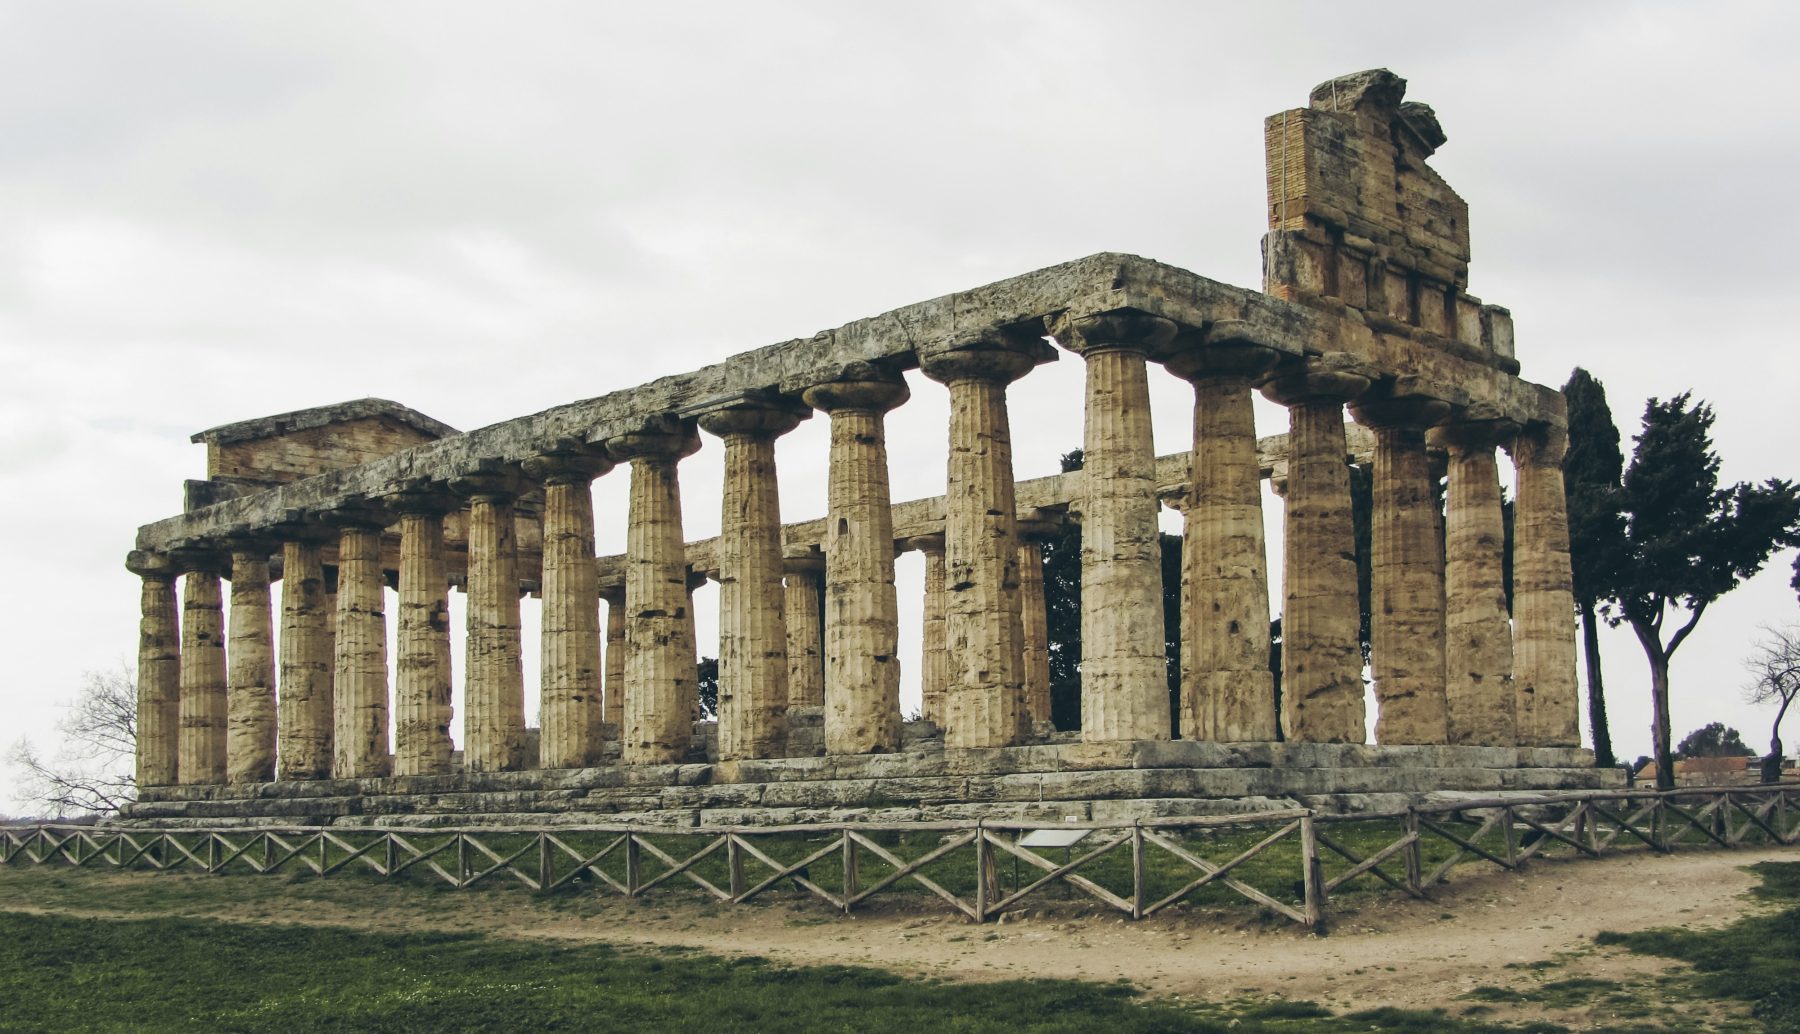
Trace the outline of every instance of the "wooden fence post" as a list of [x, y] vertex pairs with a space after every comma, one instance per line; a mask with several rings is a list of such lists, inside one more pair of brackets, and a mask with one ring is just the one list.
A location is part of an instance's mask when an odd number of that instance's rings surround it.
[[549, 894], [553, 881], [553, 859], [550, 840], [547, 833], [540, 830], [537, 835], [537, 840], [539, 871], [539, 893]]
[[1304, 913], [1309, 927], [1317, 934], [1322, 935], [1327, 932], [1325, 914], [1326, 892], [1318, 850], [1313, 814], [1310, 809], [1300, 817], [1300, 831], [1303, 873]]
[[843, 880], [843, 912], [848, 915], [852, 909], [852, 899], [859, 891], [859, 861], [855, 841], [851, 836], [847, 826], [841, 830], [842, 842]]
[[624, 833], [626, 879], [627, 897], [634, 898], [638, 895], [641, 881], [641, 867], [640, 848], [634, 834], [629, 830]]
[[743, 852], [738, 835], [734, 833], [727, 833], [727, 856], [729, 891], [734, 903], [740, 899], [746, 888]]
[[1131, 842], [1133, 881], [1132, 916], [1134, 920], [1143, 918], [1147, 890], [1146, 864], [1143, 833], [1140, 820], [1134, 819]]
[[976, 860], [975, 918], [978, 923], [987, 921], [990, 885], [988, 877], [991, 864], [991, 849], [986, 839], [985, 825], [981, 819], [977, 819], [975, 840]]
[[1404, 852], [1407, 889], [1423, 897], [1424, 890], [1422, 883], [1422, 850], [1420, 838], [1421, 828], [1416, 808], [1409, 804], [1403, 820], [1403, 831], [1410, 841]]

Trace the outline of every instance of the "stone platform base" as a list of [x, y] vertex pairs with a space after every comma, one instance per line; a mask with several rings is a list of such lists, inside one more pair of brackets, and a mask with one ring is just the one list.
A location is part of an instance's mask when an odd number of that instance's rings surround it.
[[1594, 768], [1591, 752], [1581, 749], [1151, 741], [1096, 743], [1065, 742], [995, 749], [945, 749], [935, 740], [916, 741], [902, 753], [476, 774], [147, 788], [120, 818], [126, 824], [468, 826], [632, 823], [677, 826], [986, 818], [1054, 822], [1239, 812], [1305, 804], [1325, 811], [1348, 812], [1385, 809], [1428, 798], [1569, 789], [1612, 789], [1623, 784], [1620, 770]]

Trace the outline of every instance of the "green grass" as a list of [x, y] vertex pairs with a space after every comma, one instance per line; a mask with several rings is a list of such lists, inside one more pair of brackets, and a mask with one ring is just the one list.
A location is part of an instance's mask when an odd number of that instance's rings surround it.
[[1453, 1020], [1441, 1014], [1379, 1010], [1342, 1018], [1306, 1001], [1201, 1006], [1145, 1001], [1128, 985], [1054, 981], [960, 984], [908, 979], [877, 969], [841, 966], [790, 967], [755, 959], [724, 959], [686, 950], [643, 951], [442, 933], [378, 934], [330, 928], [236, 924], [190, 919], [105, 920], [0, 911], [0, 1029], [10, 1032], [311, 1031], [382, 1031], [451, 1034], [462, 1031], [736, 1031], [953, 1032], [1022, 1031], [1272, 1032], [1437, 1031], [1458, 1034], [1562, 1030], [1548, 1025], [1519, 1027]]
[[1800, 862], [1764, 862], [1750, 867], [1763, 879], [1755, 895], [1786, 906], [1769, 914], [1747, 917], [1721, 929], [1700, 931], [1661, 929], [1626, 934], [1601, 933], [1599, 943], [1623, 946], [1631, 951], [1686, 961], [1694, 967], [1693, 991], [1705, 997], [1750, 1002], [1752, 1015], [1772, 1034], [1800, 1033]]

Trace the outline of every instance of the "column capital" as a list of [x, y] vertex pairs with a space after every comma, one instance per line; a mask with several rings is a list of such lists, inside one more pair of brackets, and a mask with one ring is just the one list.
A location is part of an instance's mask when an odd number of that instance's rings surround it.
[[625, 589], [622, 574], [609, 581], [603, 580], [597, 586], [598, 597], [612, 606], [623, 606], [625, 601]]
[[1136, 309], [1117, 309], [1093, 314], [1063, 314], [1055, 318], [1050, 329], [1058, 344], [1085, 357], [1090, 352], [1117, 350], [1138, 352], [1150, 357], [1161, 358], [1180, 328], [1172, 321]]
[[901, 374], [870, 364], [857, 363], [851, 366], [839, 378], [814, 384], [804, 389], [801, 394], [807, 405], [827, 413], [842, 411], [866, 411], [884, 414], [910, 399], [910, 390]]
[[954, 339], [921, 346], [917, 353], [922, 373], [933, 380], [947, 385], [959, 381], [991, 381], [1006, 384], [1018, 379], [1038, 365], [1057, 360], [1057, 351], [1045, 339], [1042, 321], [1034, 320], [1026, 324], [989, 328], [962, 339]]
[[1456, 402], [1410, 384], [1404, 378], [1399, 381], [1382, 383], [1349, 404], [1350, 412], [1357, 422], [1372, 428], [1395, 428], [1422, 431], [1440, 422], [1452, 412]]
[[604, 442], [607, 453], [617, 461], [631, 461], [643, 459], [662, 459], [677, 460], [692, 455], [700, 449], [701, 443], [694, 421], [669, 413], [655, 415], [643, 421], [638, 427], [606, 438]]
[[943, 556], [946, 546], [946, 536], [941, 531], [904, 538], [896, 542], [901, 552], [915, 551], [931, 555]]
[[544, 450], [541, 454], [524, 459], [521, 464], [523, 472], [529, 478], [547, 484], [584, 484], [614, 469], [616, 462], [603, 447], [585, 442], [572, 440], [559, 443]]
[[180, 573], [171, 556], [158, 551], [133, 549], [127, 554], [125, 565], [128, 571], [143, 578], [170, 580]]
[[1513, 439], [1503, 444], [1511, 456], [1516, 466], [1536, 466], [1562, 468], [1567, 450], [1568, 436], [1566, 427], [1547, 424], [1530, 424], [1519, 430]]
[[1427, 442], [1434, 447], [1447, 449], [1453, 453], [1496, 448], [1509, 443], [1519, 431], [1519, 423], [1498, 414], [1497, 408], [1484, 404], [1477, 404], [1468, 407], [1430, 430]]
[[230, 570], [230, 554], [224, 544], [216, 540], [191, 539], [176, 541], [168, 554], [176, 570], [184, 574], [202, 574], [223, 576]]
[[381, 500], [362, 497], [347, 499], [330, 510], [317, 515], [320, 522], [339, 531], [359, 529], [381, 531], [393, 523], [396, 514]]
[[1032, 516], [1019, 518], [1016, 523], [1017, 533], [1021, 542], [1034, 543], [1044, 543], [1056, 538], [1062, 530], [1067, 520], [1066, 516], [1051, 516], [1039, 514]]
[[533, 487], [517, 464], [483, 461], [478, 469], [454, 476], [446, 483], [449, 491], [466, 498], [509, 502], [528, 492]]
[[1246, 320], [1222, 320], [1209, 324], [1200, 331], [1182, 330], [1172, 341], [1162, 362], [1171, 373], [1193, 383], [1214, 376], [1257, 376], [1274, 367], [1286, 354], [1266, 342], [1267, 333]]
[[712, 403], [691, 412], [701, 429], [720, 438], [739, 436], [758, 438], [775, 438], [794, 430], [802, 421], [811, 418], [812, 409], [799, 399], [773, 392], [746, 392], [732, 398]]
[[382, 503], [398, 516], [441, 516], [459, 508], [461, 504], [456, 494], [444, 483], [426, 479], [416, 479], [402, 485], [382, 498]]
[[821, 574], [825, 567], [825, 558], [817, 547], [809, 547], [803, 551], [783, 553], [783, 572], [790, 574]]
[[1378, 375], [1376, 370], [1349, 353], [1332, 352], [1305, 358], [1277, 371], [1262, 387], [1263, 394], [1272, 401], [1287, 406], [1316, 402], [1345, 403], [1365, 393], [1375, 381]]

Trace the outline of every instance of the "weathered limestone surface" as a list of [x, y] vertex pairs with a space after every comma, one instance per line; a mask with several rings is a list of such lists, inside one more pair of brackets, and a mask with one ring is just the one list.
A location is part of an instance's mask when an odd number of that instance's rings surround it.
[[1446, 506], [1446, 563], [1444, 581], [1446, 600], [1446, 694], [1449, 741], [1457, 744], [1512, 745], [1516, 739], [1512, 638], [1503, 580], [1503, 517], [1494, 448], [1516, 429], [1504, 421], [1475, 420], [1433, 429], [1433, 439], [1449, 449], [1450, 459]]
[[1227, 742], [1275, 740], [1277, 717], [1270, 654], [1267, 555], [1263, 527], [1261, 474], [1251, 395], [1251, 379], [1271, 367], [1280, 355], [1273, 350], [1232, 336], [1233, 324], [1216, 327], [1206, 341], [1179, 342], [1187, 347], [1167, 361], [1168, 369], [1194, 384], [1195, 397], [1190, 485], [1186, 500], [1183, 561], [1183, 648], [1181, 729], [1184, 738]]
[[396, 641], [394, 774], [398, 776], [437, 774], [451, 770], [451, 679], [447, 573], [445, 568], [442, 515], [435, 500], [403, 514], [400, 521], [399, 614]]
[[372, 524], [348, 524], [341, 529], [338, 552], [338, 584], [335, 637], [334, 722], [332, 775], [336, 778], [364, 778], [389, 775], [392, 767], [388, 746], [389, 705], [384, 583], [380, 554], [380, 527]]
[[1511, 446], [1517, 478], [1515, 517], [1513, 642], [1518, 741], [1523, 746], [1576, 746], [1580, 743], [1575, 631], [1569, 617], [1573, 604], [1565, 488], [1562, 468], [1567, 433], [1558, 428], [1539, 427], [1522, 430]]
[[947, 747], [990, 747], [1016, 744], [1029, 727], [1024, 698], [1015, 497], [1010, 426], [1006, 400], [1007, 386], [1049, 355], [1039, 325], [1010, 338], [992, 337], [959, 351], [927, 352], [920, 356], [924, 373], [946, 385], [951, 395], [945, 525], [945, 639], [949, 665], [943, 724]]
[[1044, 576], [1043, 540], [1051, 533], [1052, 527], [1048, 522], [1020, 522], [1019, 564], [1021, 637], [1026, 718], [1034, 730], [1047, 728], [1052, 719], [1048, 649], [1048, 618]]
[[720, 758], [727, 760], [779, 757], [785, 750], [789, 694], [780, 510], [775, 461], [775, 441], [810, 414], [790, 404], [759, 400], [700, 415], [700, 427], [724, 439], [725, 467], [718, 555], [720, 591], [718, 734]]
[[206, 784], [223, 782], [226, 775], [227, 747], [227, 711], [224, 630], [220, 578], [217, 568], [189, 570], [183, 581], [183, 615], [181, 624], [178, 780], [185, 784]]
[[578, 768], [598, 763], [602, 744], [603, 690], [592, 481], [612, 468], [606, 457], [564, 455], [527, 462], [526, 472], [544, 482], [540, 704], [541, 726], [539, 767], [545, 768]]
[[1082, 731], [1084, 740], [1168, 739], [1171, 731], [1167, 689], [1154, 450], [1151, 431], [1146, 356], [1165, 347], [1177, 331], [1172, 322], [1138, 313], [1118, 312], [1061, 321], [1055, 330], [1058, 342], [1082, 355], [1086, 364], [1084, 464], [1079, 506], [1082, 524]]
[[825, 740], [829, 754], [892, 752], [900, 748], [898, 608], [894, 579], [894, 547], [884, 414], [909, 396], [903, 379], [869, 368], [864, 379], [830, 382], [805, 389], [806, 403], [831, 415], [829, 466], [824, 637], [825, 661]]
[[318, 544], [291, 540], [283, 548], [282, 609], [278, 711], [279, 778], [286, 780], [327, 778], [331, 773], [333, 749], [333, 640], [329, 624], [336, 605], [327, 598]]
[[1420, 396], [1398, 396], [1355, 406], [1356, 418], [1376, 428], [1377, 447], [1373, 467], [1371, 561], [1371, 664], [1379, 709], [1375, 739], [1381, 744], [1438, 744], [1446, 742], [1443, 561], [1435, 488], [1425, 442], [1426, 428], [1449, 413], [1448, 403]]
[[233, 783], [264, 782], [274, 779], [276, 755], [276, 687], [273, 649], [269, 567], [266, 551], [259, 549], [233, 551], [232, 558], [227, 660], [227, 779]]
[[788, 683], [790, 708], [822, 708], [824, 704], [824, 669], [822, 612], [824, 560], [821, 554], [808, 553], [798, 556], [784, 556], [784, 614], [788, 637]]
[[180, 736], [180, 640], [174, 580], [177, 572], [165, 556], [133, 552], [127, 566], [141, 578], [140, 622], [137, 677], [138, 713], [135, 778], [139, 788], [176, 783]]
[[1362, 743], [1365, 738], [1364, 690], [1361, 679], [1360, 620], [1349, 477], [1345, 459], [1343, 404], [1366, 390], [1371, 382], [1366, 369], [1340, 354], [1309, 361], [1303, 368], [1270, 381], [1262, 387], [1267, 396], [1290, 409], [1290, 462], [1286, 492], [1283, 631], [1282, 724], [1287, 739], [1331, 743]]
[[690, 423], [653, 426], [606, 442], [609, 454], [632, 464], [627, 535], [624, 730], [623, 758], [631, 763], [667, 763], [680, 760], [688, 748], [691, 731], [691, 708], [697, 693], [696, 657], [687, 620], [689, 601], [677, 461], [699, 449], [699, 439]]
[[921, 630], [920, 681], [922, 701], [921, 717], [941, 727], [945, 720], [945, 701], [949, 677], [949, 660], [946, 654], [946, 577], [944, 536], [940, 534], [906, 539], [904, 545], [921, 553], [924, 559], [923, 598]]
[[469, 561], [467, 612], [464, 766], [474, 771], [514, 770], [523, 766], [524, 734], [523, 676], [514, 500], [520, 486], [504, 477], [468, 479], [457, 486], [469, 496]]
[[602, 716], [602, 725], [623, 728], [624, 702], [625, 697], [626, 617], [623, 580], [616, 589], [608, 588], [601, 593], [606, 603], [606, 640], [604, 656], [604, 674]]

